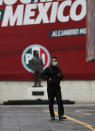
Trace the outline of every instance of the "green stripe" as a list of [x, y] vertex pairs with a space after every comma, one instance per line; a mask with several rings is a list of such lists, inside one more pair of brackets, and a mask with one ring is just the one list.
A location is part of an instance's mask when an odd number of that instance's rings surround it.
[[36, 0], [31, 0], [31, 2], [34, 2]]
[[3, 18], [5, 10], [0, 10], [0, 20], [3, 20]]

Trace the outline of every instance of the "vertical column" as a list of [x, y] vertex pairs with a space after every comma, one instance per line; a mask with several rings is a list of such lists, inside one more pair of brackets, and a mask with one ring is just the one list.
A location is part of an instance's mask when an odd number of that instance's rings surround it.
[[94, 61], [95, 59], [95, 0], [88, 0], [87, 7], [87, 31], [88, 29], [87, 36], [87, 61]]

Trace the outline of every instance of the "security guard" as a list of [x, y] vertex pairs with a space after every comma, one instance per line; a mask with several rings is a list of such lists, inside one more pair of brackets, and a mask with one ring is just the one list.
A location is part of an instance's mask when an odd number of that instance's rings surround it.
[[59, 120], [62, 120], [67, 118], [63, 117], [64, 113], [64, 107], [62, 103], [62, 98], [61, 93], [60, 82], [63, 78], [63, 76], [60, 69], [57, 65], [58, 65], [58, 62], [57, 57], [52, 57], [51, 60], [51, 65], [44, 70], [41, 74], [41, 76], [42, 78], [47, 80], [47, 89], [49, 104], [49, 108], [51, 119], [51, 120], [55, 120], [55, 116], [53, 107], [54, 101], [55, 96], [57, 101], [58, 106], [58, 110]]

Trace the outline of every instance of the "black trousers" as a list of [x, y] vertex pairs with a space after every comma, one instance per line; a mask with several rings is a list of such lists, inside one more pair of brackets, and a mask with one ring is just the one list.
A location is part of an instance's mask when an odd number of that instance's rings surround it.
[[54, 111], [53, 104], [54, 106], [54, 98], [56, 98], [58, 106], [58, 113], [59, 117], [64, 115], [64, 107], [62, 102], [62, 98], [61, 91], [60, 89], [49, 89], [48, 87], [47, 91], [48, 95], [49, 105], [50, 116], [53, 117], [55, 116]]

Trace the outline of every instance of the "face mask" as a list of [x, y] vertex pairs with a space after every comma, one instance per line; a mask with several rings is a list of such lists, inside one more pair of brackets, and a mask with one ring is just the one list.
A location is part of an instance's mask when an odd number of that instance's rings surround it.
[[58, 64], [58, 62], [53, 62], [53, 66], [57, 66]]

